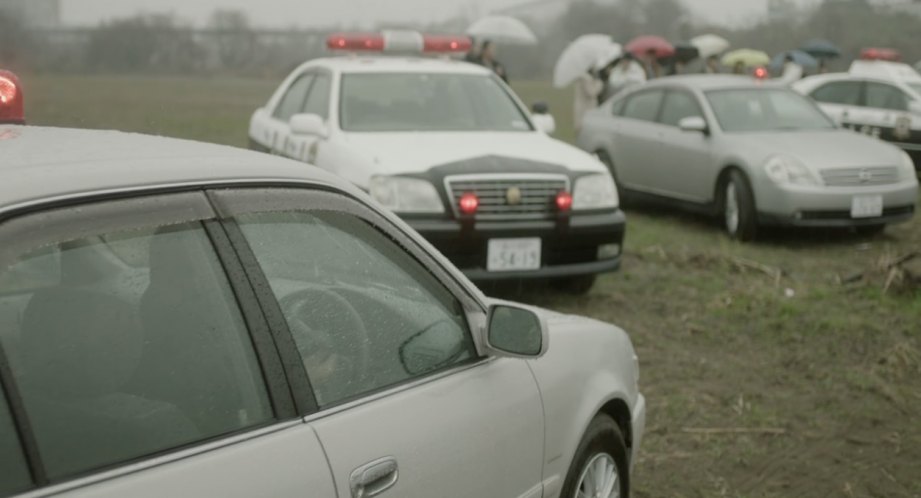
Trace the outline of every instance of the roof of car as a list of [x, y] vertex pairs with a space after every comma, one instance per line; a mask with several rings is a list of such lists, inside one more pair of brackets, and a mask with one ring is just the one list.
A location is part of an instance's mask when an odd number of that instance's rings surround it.
[[351, 192], [354, 188], [320, 169], [294, 161], [233, 147], [125, 132], [24, 126], [0, 126], [0, 212], [39, 202], [118, 191], [141, 190], [187, 185], [277, 182], [288, 183], [308, 183], [329, 185]]
[[360, 53], [333, 57], [315, 59], [304, 65], [313, 66], [322, 66], [336, 71], [348, 73], [411, 72], [443, 73], [487, 74], [491, 73], [487, 68], [461, 60], [445, 57], [380, 55], [373, 55]]
[[704, 91], [729, 88], [760, 87], [779, 87], [780, 85], [769, 80], [759, 80], [752, 77], [743, 75], [701, 74], [695, 74], [691, 75], [682, 75], [665, 77], [652, 80], [645, 85], [646, 89], [653, 86], [668, 86], [677, 85], [689, 87]]

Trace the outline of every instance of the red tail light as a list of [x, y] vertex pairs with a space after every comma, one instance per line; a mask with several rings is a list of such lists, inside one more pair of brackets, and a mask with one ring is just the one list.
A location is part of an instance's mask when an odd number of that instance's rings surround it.
[[8, 71], [0, 70], [0, 124], [24, 124], [24, 106], [20, 83], [17, 77], [12, 73]]
[[563, 191], [557, 194], [555, 201], [558, 209], [563, 212], [568, 212], [572, 208], [573, 200], [572, 196], [569, 192]]
[[479, 200], [475, 193], [467, 192], [462, 195], [459, 200], [459, 208], [461, 213], [467, 215], [471, 215], [475, 213], [478, 209], [479, 205]]

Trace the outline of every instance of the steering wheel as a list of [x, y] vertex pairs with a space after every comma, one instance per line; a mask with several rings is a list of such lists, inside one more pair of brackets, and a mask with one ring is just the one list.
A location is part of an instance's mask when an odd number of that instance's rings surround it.
[[280, 304], [309, 376], [318, 401], [321, 405], [325, 402], [334, 402], [362, 391], [367, 384], [371, 355], [367, 331], [359, 314], [347, 300], [335, 292], [317, 288], [295, 291], [281, 299]]

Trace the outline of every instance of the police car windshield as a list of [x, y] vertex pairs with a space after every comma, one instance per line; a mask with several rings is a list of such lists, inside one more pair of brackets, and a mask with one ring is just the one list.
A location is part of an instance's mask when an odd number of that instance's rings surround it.
[[835, 128], [833, 122], [803, 97], [790, 90], [782, 89], [749, 88], [745, 89], [719, 90], [706, 92], [707, 98], [723, 130], [728, 133], [742, 132], [805, 130], [822, 130]]
[[339, 124], [343, 130], [357, 132], [436, 131], [533, 131], [532, 125], [506, 90], [491, 76], [477, 75], [433, 73], [358, 73], [342, 75]]

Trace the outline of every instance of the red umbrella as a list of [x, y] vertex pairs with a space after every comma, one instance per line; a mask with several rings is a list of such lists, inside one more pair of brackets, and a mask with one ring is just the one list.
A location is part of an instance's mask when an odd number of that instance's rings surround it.
[[901, 54], [896, 50], [891, 48], [864, 48], [860, 54], [860, 59], [866, 60], [901, 61]]
[[673, 45], [663, 38], [658, 36], [647, 35], [635, 38], [626, 45], [625, 50], [639, 57], [644, 56], [651, 51], [655, 52], [656, 58], [663, 58], [670, 57], [675, 54], [675, 49]]

